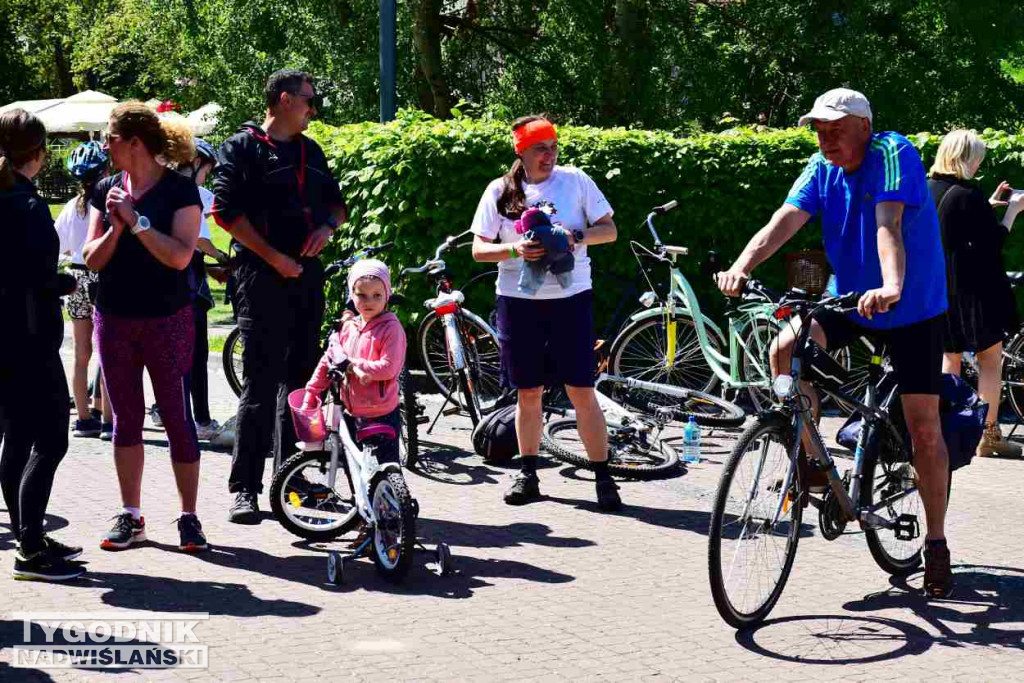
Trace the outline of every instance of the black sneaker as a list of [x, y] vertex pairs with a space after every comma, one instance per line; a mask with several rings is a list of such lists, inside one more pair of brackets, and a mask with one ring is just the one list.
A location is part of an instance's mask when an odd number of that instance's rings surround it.
[[236, 524], [257, 525], [261, 522], [256, 493], [240, 492], [235, 495], [235, 501], [229, 511], [229, 521]]
[[596, 490], [598, 506], [601, 510], [608, 511], [617, 511], [623, 506], [618, 492], [619, 486], [613, 481], [608, 479], [596, 481]]
[[183, 514], [177, 521], [180, 539], [179, 549], [186, 552], [197, 552], [205, 550], [208, 548], [207, 540], [202, 530], [201, 524], [195, 514]]
[[53, 557], [46, 549], [27, 557], [22, 555], [20, 551], [16, 553], [13, 571], [13, 577], [17, 580], [44, 581], [62, 581], [71, 580], [82, 576], [85, 572], [85, 568], [79, 563], [66, 561], [58, 557]]
[[101, 421], [102, 417], [102, 412], [100, 409], [93, 407], [95, 408], [91, 408], [90, 412], [92, 419], [97, 421]]
[[71, 546], [64, 544], [45, 534], [43, 538], [46, 550], [51, 556], [66, 561], [72, 560], [80, 556], [83, 551], [83, 547]]
[[96, 437], [100, 435], [102, 426], [100, 421], [94, 418], [75, 420], [73, 434], [76, 437]]
[[927, 597], [934, 598], [945, 598], [951, 595], [954, 583], [951, 567], [950, 552], [946, 545], [930, 548], [926, 545], [924, 552], [925, 567], [924, 576], [924, 592]]
[[107, 550], [124, 550], [135, 544], [140, 543], [146, 540], [144, 516], [136, 521], [130, 512], [122, 512], [116, 516], [114, 525], [101, 541], [100, 548]]
[[112, 422], [104, 422], [101, 427], [101, 431], [99, 437], [102, 441], [112, 441], [113, 437], [113, 426]]
[[504, 501], [510, 505], [522, 505], [540, 499], [539, 480], [536, 474], [527, 474], [520, 472], [514, 478], [512, 485], [504, 496]]

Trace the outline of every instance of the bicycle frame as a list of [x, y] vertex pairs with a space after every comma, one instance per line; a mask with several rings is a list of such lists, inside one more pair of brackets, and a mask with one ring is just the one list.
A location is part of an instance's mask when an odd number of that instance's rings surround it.
[[[861, 430], [854, 454], [854, 464], [851, 471], [850, 490], [847, 490], [837, 471], [834, 459], [830, 456], [815, 422], [806, 418], [807, 411], [798, 404], [803, 398], [798, 389], [806, 359], [804, 355], [810, 347], [809, 336], [810, 325], [804, 325], [799, 332], [792, 356], [790, 378], [790, 393], [782, 397], [784, 406], [792, 412], [794, 443], [790, 446], [789, 463], [783, 490], [789, 490], [795, 477], [800, 455], [801, 435], [805, 433], [809, 436], [810, 455], [816, 459], [827, 475], [831, 489], [848, 520], [859, 522], [863, 528], [895, 528], [898, 520], [889, 520], [875, 513], [879, 510], [917, 491], [916, 485], [867, 507], [859, 504], [866, 450], [879, 429], [886, 428], [902, 444], [902, 439], [886, 413], [877, 407], [877, 383], [883, 373], [881, 355], [875, 354], [871, 360], [865, 398], [863, 402], [840, 389], [841, 378], [831, 378], [836, 384], [824, 384], [815, 386], [832, 397], [845, 401], [864, 417], [864, 426]], [[783, 495], [777, 505], [771, 524], [776, 525], [786, 510], [787, 500]], [[759, 479], [764, 454], [754, 481]], [[800, 316], [804, 321], [814, 316]], [[876, 439], [871, 447], [878, 448]]]
[[[711, 327], [719, 336], [723, 336], [721, 328], [701, 312], [699, 302], [690, 284], [676, 265], [677, 256], [689, 254], [687, 248], [663, 244], [654, 228], [653, 218], [657, 213], [653, 212], [647, 216], [646, 224], [654, 239], [656, 249], [662, 254], [670, 269], [670, 288], [668, 296], [661, 306], [636, 313], [630, 319], [635, 321], [661, 316], [665, 317], [666, 337], [666, 366], [674, 367], [676, 354], [676, 314], [688, 317], [693, 321], [701, 350], [711, 370], [729, 389], [739, 389], [751, 387], [768, 388], [771, 383], [771, 372], [753, 350], [749, 349], [741, 332], [760, 320], [768, 321], [774, 328], [778, 324], [773, 316], [774, 304], [766, 302], [748, 302], [739, 305], [735, 310], [743, 315], [728, 317], [728, 334], [729, 356], [722, 354], [711, 345], [707, 327]], [[740, 377], [740, 370], [745, 356], [750, 360], [758, 375], [757, 379], [744, 381]], [[652, 292], [641, 297], [652, 305], [655, 300]]]
[[325, 444], [330, 455], [327, 488], [334, 490], [342, 453], [344, 454], [346, 464], [345, 473], [353, 490], [357, 509], [361, 517], [370, 525], [376, 526], [378, 521], [369, 497], [370, 486], [379, 473], [389, 471], [401, 472], [401, 467], [396, 463], [387, 463], [381, 466], [372, 450], [360, 448], [354, 440], [344, 419], [343, 410], [337, 388], [333, 383], [331, 390], [334, 401], [329, 407], [327, 439], [323, 442], [303, 443], [303, 450], [323, 450]]

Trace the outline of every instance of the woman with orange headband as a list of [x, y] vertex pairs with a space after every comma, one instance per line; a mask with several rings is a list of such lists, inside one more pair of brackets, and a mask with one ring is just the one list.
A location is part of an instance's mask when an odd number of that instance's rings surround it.
[[[526, 116], [512, 124], [512, 142], [517, 157], [508, 173], [490, 183], [480, 201], [471, 227], [474, 234], [473, 255], [477, 261], [498, 262], [497, 311], [503, 381], [518, 391], [516, 430], [522, 466], [504, 500], [518, 506], [541, 498], [536, 470], [542, 427], [542, 395], [545, 385], [563, 384], [576, 412], [580, 434], [595, 470], [598, 505], [603, 511], [621, 508], [617, 487], [609, 475], [607, 465], [607, 427], [593, 390], [594, 370], [593, 293], [588, 247], [616, 240], [612, 207], [592, 179], [580, 169], [556, 164], [558, 151], [557, 132], [552, 123], [542, 116]], [[524, 262], [544, 259], [546, 252], [541, 243], [525, 239], [517, 230], [517, 221], [526, 209], [540, 208], [570, 233], [569, 241], [575, 260], [572, 279], [566, 288], [549, 272], [542, 286], [532, 296], [517, 287]]]

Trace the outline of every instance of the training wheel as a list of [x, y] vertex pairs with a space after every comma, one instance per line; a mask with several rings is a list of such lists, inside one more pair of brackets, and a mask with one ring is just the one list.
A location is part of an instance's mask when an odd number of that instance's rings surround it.
[[451, 575], [453, 572], [451, 551], [448, 545], [443, 542], [439, 542], [436, 549], [437, 565], [437, 571], [438, 575], [443, 577]]
[[327, 574], [327, 578], [329, 583], [333, 585], [341, 585], [343, 581], [344, 565], [341, 554], [337, 551], [332, 551], [328, 553]]

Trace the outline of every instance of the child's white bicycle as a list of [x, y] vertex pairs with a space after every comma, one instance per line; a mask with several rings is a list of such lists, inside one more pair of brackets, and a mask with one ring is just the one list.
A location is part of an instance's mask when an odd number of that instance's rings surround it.
[[[305, 539], [316, 541], [331, 540], [362, 524], [362, 530], [348, 555], [332, 549], [328, 556], [327, 576], [329, 583], [337, 585], [343, 582], [344, 563], [369, 554], [382, 578], [397, 583], [408, 573], [416, 547], [427, 550], [417, 539], [415, 526], [420, 507], [409, 491], [398, 460], [379, 462], [378, 455], [380, 449], [399, 437], [394, 426], [380, 422], [347, 419], [339, 396], [349, 361], [345, 359], [328, 369], [330, 402], [326, 407], [326, 419], [319, 412], [313, 420], [324, 419], [324, 424], [312, 426], [322, 431], [323, 441], [300, 442], [301, 450], [284, 462], [273, 478], [270, 492], [271, 506], [276, 519], [289, 531]], [[452, 572], [451, 553], [447, 543], [439, 542], [433, 552], [436, 560], [428, 566], [438, 575], [445, 576]]]

